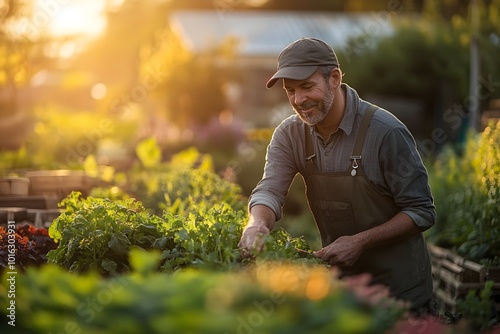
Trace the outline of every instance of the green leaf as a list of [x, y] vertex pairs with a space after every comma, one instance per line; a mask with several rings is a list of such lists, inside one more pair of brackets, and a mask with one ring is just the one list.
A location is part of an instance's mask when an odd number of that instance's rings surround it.
[[178, 243], [182, 242], [189, 239], [189, 233], [185, 230], [187, 229], [181, 229], [175, 233], [175, 241]]
[[167, 244], [169, 238], [165, 237], [163, 237], [155, 240], [152, 245], [153, 248], [162, 249], [164, 249]]
[[174, 155], [171, 160], [171, 164], [175, 166], [181, 166], [184, 168], [191, 168], [199, 161], [201, 153], [194, 147], [190, 147], [190, 148], [184, 150]]
[[83, 167], [87, 175], [91, 176], [92, 177], [97, 177], [98, 175], [98, 166], [97, 161], [94, 155], [93, 154], [89, 154], [85, 159], [83, 163]]
[[153, 138], [149, 138], [140, 142], [136, 147], [136, 153], [140, 160], [142, 164], [146, 167], [153, 167], [157, 165], [161, 160], [161, 151], [155, 139]]
[[104, 270], [110, 273], [115, 273], [117, 268], [117, 263], [114, 261], [106, 258], [102, 260], [101, 265]]
[[117, 253], [126, 253], [128, 249], [128, 246], [131, 244], [129, 240], [126, 235], [121, 232], [117, 232], [112, 235], [108, 243], [108, 247]]
[[155, 272], [157, 268], [161, 254], [158, 250], [150, 251], [146, 251], [137, 247], [133, 247], [130, 252], [130, 263], [133, 270], [139, 273], [143, 274]]

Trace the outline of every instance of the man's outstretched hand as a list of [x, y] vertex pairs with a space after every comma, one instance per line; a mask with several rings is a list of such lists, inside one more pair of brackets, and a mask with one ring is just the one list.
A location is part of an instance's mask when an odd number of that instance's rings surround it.
[[266, 235], [270, 234], [270, 230], [266, 226], [260, 225], [248, 225], [244, 230], [241, 238], [238, 245], [244, 256], [250, 256], [261, 251], [263, 247], [265, 238]]

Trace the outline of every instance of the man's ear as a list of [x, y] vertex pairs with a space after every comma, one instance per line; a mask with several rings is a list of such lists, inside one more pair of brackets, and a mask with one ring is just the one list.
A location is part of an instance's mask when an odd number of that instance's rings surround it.
[[336, 67], [331, 71], [330, 78], [330, 79], [334, 89], [337, 89], [340, 85], [342, 81], [342, 74], [341, 70], [337, 67]]

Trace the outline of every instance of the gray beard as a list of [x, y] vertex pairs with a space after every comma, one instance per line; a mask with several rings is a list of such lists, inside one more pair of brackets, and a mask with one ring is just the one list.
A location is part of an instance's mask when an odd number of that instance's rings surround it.
[[298, 111], [295, 107], [294, 110], [295, 112], [303, 122], [309, 125], [315, 125], [319, 123], [325, 119], [332, 109], [334, 98], [332, 91], [328, 91], [323, 100], [317, 106], [319, 113], [314, 114], [310, 117], [306, 117], [301, 114], [301, 109], [307, 109], [307, 104], [301, 108], [300, 106]]

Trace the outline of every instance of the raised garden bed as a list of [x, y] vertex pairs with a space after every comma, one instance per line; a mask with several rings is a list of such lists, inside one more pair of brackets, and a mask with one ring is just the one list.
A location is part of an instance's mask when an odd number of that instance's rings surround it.
[[500, 267], [493, 267], [487, 268], [483, 265], [466, 259], [450, 250], [434, 245], [429, 245], [432, 262], [432, 270], [434, 281], [434, 293], [440, 304], [442, 310], [454, 313], [458, 311], [457, 306], [458, 302], [464, 298], [472, 290], [479, 291], [484, 289], [487, 281], [494, 281], [491, 294], [492, 300], [495, 305], [497, 316], [500, 316]]

